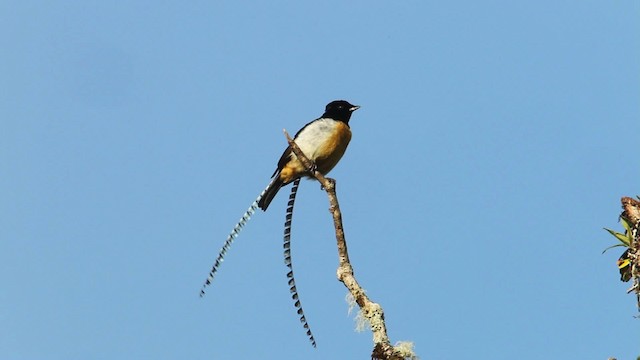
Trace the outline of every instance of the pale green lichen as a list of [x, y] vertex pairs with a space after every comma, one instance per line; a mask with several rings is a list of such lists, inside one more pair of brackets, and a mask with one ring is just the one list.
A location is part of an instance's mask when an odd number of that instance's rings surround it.
[[396, 350], [403, 358], [408, 359], [406, 358], [413, 360], [419, 360], [413, 349], [414, 348], [414, 344], [413, 342], [403, 341], [398, 341], [394, 346], [394, 350]]

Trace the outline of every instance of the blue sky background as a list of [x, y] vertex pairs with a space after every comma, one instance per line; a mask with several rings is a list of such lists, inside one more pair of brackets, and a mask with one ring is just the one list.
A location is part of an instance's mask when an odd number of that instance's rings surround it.
[[351, 258], [359, 281], [384, 308], [391, 341], [411, 340], [422, 359], [631, 359], [640, 354], [640, 325], [633, 295], [626, 295], [614, 263], [621, 251], [600, 252], [615, 241], [601, 227], [619, 228], [620, 196], [640, 194], [637, 147], [640, 130], [640, 3], [636, 1], [406, 1], [402, 2], [340, 1], [307, 2], [191, 1], [0, 1], [0, 295], [0, 355], [1, 359], [368, 359], [372, 347], [371, 332], [356, 333], [344, 299], [347, 291], [336, 279], [337, 255], [326, 195], [310, 180], [301, 184], [293, 227], [293, 261], [302, 302], [319, 347], [310, 347], [289, 297], [281, 246], [287, 188], [266, 213], [258, 212], [237, 241], [205, 299], [197, 294], [229, 230], [266, 184], [286, 143], [281, 130], [294, 131], [321, 114], [328, 101], [342, 98], [363, 106], [352, 118], [353, 139], [345, 157], [331, 174], [336, 178]]

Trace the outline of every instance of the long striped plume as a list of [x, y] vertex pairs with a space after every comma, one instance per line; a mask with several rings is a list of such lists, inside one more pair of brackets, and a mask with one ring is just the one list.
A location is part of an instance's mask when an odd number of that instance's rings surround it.
[[219, 252], [214, 264], [207, 278], [200, 291], [200, 297], [204, 297], [206, 287], [211, 284], [222, 263], [227, 252], [245, 225], [258, 208], [258, 203], [264, 195], [271, 184], [271, 182], [250, 206], [230, 233], [227, 238], [224, 244]]
[[294, 181], [291, 191], [286, 211], [286, 217], [284, 231], [284, 261], [289, 270], [287, 274], [288, 282], [294, 303], [297, 310], [297, 314], [300, 315], [300, 320], [313, 347], [316, 347], [316, 342], [307, 321], [298, 295], [292, 266], [291, 255], [291, 227], [294, 205], [298, 187], [300, 182], [300, 177]]

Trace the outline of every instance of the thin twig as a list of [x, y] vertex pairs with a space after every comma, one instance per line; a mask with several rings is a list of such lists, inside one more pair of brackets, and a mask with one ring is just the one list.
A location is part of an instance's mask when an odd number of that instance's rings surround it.
[[285, 130], [283, 131], [292, 150], [311, 175], [319, 181], [328, 195], [330, 206], [329, 210], [333, 217], [337, 243], [339, 262], [337, 273], [338, 280], [344, 284], [359, 306], [364, 317], [369, 321], [373, 335], [374, 347], [372, 358], [388, 360], [401, 360], [407, 358], [416, 358], [409, 347], [395, 347], [391, 344], [387, 334], [383, 310], [380, 305], [370, 300], [356, 280], [352, 266], [349, 259], [340, 210], [335, 188], [336, 183], [334, 179], [327, 178], [317, 171], [315, 166], [304, 154]]

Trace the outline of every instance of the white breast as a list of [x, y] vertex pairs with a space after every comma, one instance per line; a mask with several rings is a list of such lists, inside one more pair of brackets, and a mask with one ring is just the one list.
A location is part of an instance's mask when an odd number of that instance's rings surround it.
[[322, 147], [323, 144], [331, 138], [337, 127], [339, 122], [335, 120], [326, 118], [322, 118], [317, 120], [316, 120], [305, 127], [298, 135], [295, 139], [296, 144], [300, 147], [303, 153], [312, 160], [315, 160], [317, 156], [317, 150]]

